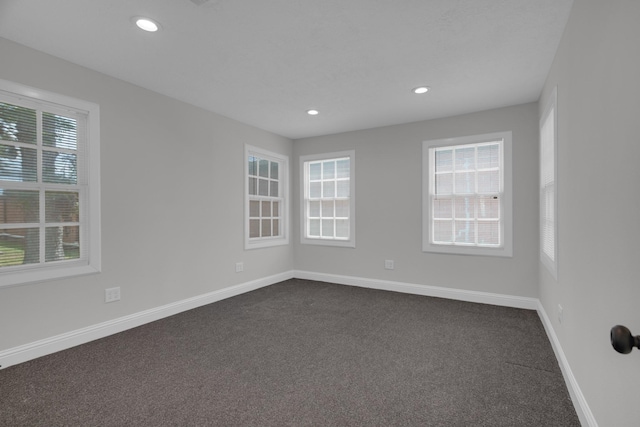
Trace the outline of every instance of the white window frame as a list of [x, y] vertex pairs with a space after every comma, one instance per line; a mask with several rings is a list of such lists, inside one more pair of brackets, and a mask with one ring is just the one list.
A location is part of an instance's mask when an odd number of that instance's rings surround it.
[[[555, 87], [540, 120], [540, 201], [540, 261], [557, 281], [558, 270], [558, 219], [557, 211], [558, 201], [557, 170], [557, 130], [558, 126], [557, 113], [557, 87]], [[547, 201], [551, 197], [552, 206], [548, 206]], [[552, 124], [548, 123], [549, 118], [553, 120]], [[553, 248], [548, 248], [548, 244], [552, 244]]]
[[[509, 257], [513, 256], [512, 204], [512, 131], [507, 131], [487, 134], [423, 141], [423, 251], [428, 252], [449, 254]], [[435, 243], [432, 238], [433, 234], [432, 226], [433, 222], [432, 201], [435, 191], [434, 179], [435, 167], [434, 152], [435, 148], [473, 144], [480, 144], [495, 141], [502, 141], [502, 157], [500, 167], [502, 171], [500, 187], [502, 212], [500, 218], [501, 245], [495, 247], [475, 246], [471, 245]]]
[[[246, 144], [245, 143], [244, 158], [244, 236], [244, 246], [245, 250], [270, 247], [289, 244], [288, 194], [289, 190], [289, 160], [288, 156], [266, 150]], [[278, 197], [267, 196], [250, 195], [249, 188], [249, 162], [248, 160], [250, 156], [278, 163]], [[278, 236], [250, 237], [250, 203], [252, 200], [257, 201], [279, 202], [280, 209], [279, 224], [279, 230], [280, 234]]]
[[[80, 246], [80, 258], [76, 260], [55, 261], [9, 267], [5, 270], [0, 270], [0, 287], [16, 286], [22, 284], [96, 273], [101, 272], [100, 191], [100, 112], [97, 104], [23, 85], [0, 79], [0, 99], [5, 102], [37, 109], [65, 110], [86, 115], [86, 144], [81, 148], [85, 150], [85, 165], [78, 165], [78, 175], [84, 168], [86, 186], [78, 184], [73, 188], [80, 193], [80, 227], [81, 241], [85, 244]], [[24, 183], [6, 184], [12, 187], [22, 186], [26, 189], [38, 187], [43, 188], [50, 186], [38, 182], [33, 184]]]
[[[355, 248], [356, 242], [355, 211], [355, 150], [301, 156], [299, 160], [300, 166], [301, 187], [300, 198], [301, 202], [300, 211], [301, 214], [300, 219], [301, 244], [305, 244]], [[348, 219], [349, 227], [349, 238], [312, 237], [308, 236], [309, 219], [308, 215], [309, 201], [309, 164], [314, 162], [335, 160], [348, 158], [350, 162], [349, 177], [349, 215]], [[330, 200], [342, 199], [340, 200], [347, 200], [347, 198], [339, 198], [335, 197]]]

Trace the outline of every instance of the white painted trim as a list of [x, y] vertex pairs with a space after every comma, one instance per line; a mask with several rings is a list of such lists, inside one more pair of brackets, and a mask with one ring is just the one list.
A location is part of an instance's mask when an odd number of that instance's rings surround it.
[[550, 321], [539, 299], [457, 289], [364, 278], [296, 270], [293, 274], [295, 278], [318, 281], [390, 291], [479, 303], [518, 308], [536, 310], [541, 320], [556, 356], [575, 409], [582, 425], [592, 427], [598, 427], [597, 423], [571, 369]]
[[548, 336], [562, 372], [566, 384], [572, 400], [573, 404], [581, 423], [584, 426], [595, 427], [599, 426], [580, 388], [576, 379], [571, 370], [570, 365], [562, 349], [561, 345], [550, 320], [540, 301], [538, 301], [537, 311]]
[[[307, 155], [299, 156], [300, 178], [301, 185], [300, 192], [300, 244], [341, 247], [352, 248], [356, 248], [356, 192], [355, 183], [356, 177], [355, 150], [347, 150], [345, 151]], [[349, 219], [350, 235], [349, 239], [345, 240], [329, 238], [313, 238], [307, 237], [307, 219], [308, 179], [309, 181], [308, 163], [314, 161], [319, 161], [337, 159], [342, 158], [350, 158], [350, 172]]]
[[5, 350], [0, 352], [0, 369], [27, 361], [114, 334], [180, 313], [189, 310], [222, 300], [290, 279], [294, 277], [293, 270], [240, 284], [154, 308], [58, 335], [27, 344]]
[[[266, 150], [245, 143], [244, 160], [244, 249], [249, 250], [284, 245], [289, 245], [289, 232], [290, 228], [289, 211], [289, 156]], [[281, 222], [280, 229], [283, 235], [274, 237], [266, 237], [250, 239], [250, 228], [249, 224], [250, 210], [249, 179], [249, 174], [248, 157], [252, 155], [266, 160], [278, 162], [281, 166], [279, 171], [280, 177], [278, 181], [280, 185], [279, 191], [282, 197], [275, 197], [255, 196], [253, 197], [264, 198], [271, 201], [279, 201], [281, 204]]]
[[522, 297], [499, 294], [433, 286], [364, 278], [296, 270], [294, 273], [295, 278], [320, 281], [353, 286], [398, 292], [418, 295], [436, 297], [471, 302], [518, 308], [536, 310], [538, 307], [538, 300], [534, 298]]

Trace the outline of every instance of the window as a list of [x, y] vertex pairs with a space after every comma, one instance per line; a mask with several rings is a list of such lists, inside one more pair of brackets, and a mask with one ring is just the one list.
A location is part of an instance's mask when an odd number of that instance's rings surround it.
[[322, 155], [306, 156], [301, 156], [301, 175], [304, 179], [302, 194], [301, 242], [308, 244], [355, 247], [355, 208], [354, 151]]
[[249, 249], [288, 244], [288, 232], [286, 196], [288, 192], [288, 157], [246, 145], [245, 151], [245, 249]]
[[99, 109], [97, 105], [0, 80], [0, 286], [8, 286], [22, 283], [96, 272], [100, 271], [99, 154]]
[[512, 256], [511, 210], [511, 131], [491, 134], [429, 141], [423, 142], [423, 165], [424, 169], [423, 196], [424, 215], [423, 222], [423, 251], [430, 252], [475, 255]]
[[557, 89], [553, 90], [549, 104], [545, 110], [540, 123], [540, 241], [541, 261], [549, 270], [556, 279], [557, 277], [557, 230], [556, 223], [557, 213], [556, 168], [557, 114]]

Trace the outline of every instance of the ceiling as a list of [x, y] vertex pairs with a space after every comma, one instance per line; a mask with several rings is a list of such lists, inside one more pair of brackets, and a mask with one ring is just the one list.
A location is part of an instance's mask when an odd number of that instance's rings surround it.
[[[0, 36], [89, 68], [274, 133], [293, 139], [450, 116], [537, 101], [565, 27], [573, 0], [7, 0], [0, 0]], [[156, 33], [145, 33], [131, 23], [134, 16], [146, 16], [159, 22], [162, 28]], [[431, 86], [431, 92], [416, 96], [411, 89], [423, 85]], [[321, 112], [315, 117], [305, 113], [311, 107]]]

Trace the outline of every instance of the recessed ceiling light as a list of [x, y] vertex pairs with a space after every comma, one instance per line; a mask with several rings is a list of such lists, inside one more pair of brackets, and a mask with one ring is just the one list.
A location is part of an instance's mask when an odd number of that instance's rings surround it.
[[309, 109], [311, 110], [307, 110], [307, 114], [312, 115], [318, 115], [319, 113], [319, 111], [314, 109]]
[[430, 89], [431, 88], [426, 86], [422, 86], [420, 87], [414, 88], [413, 91], [416, 94], [422, 94], [427, 93]]
[[160, 27], [158, 23], [148, 18], [140, 17], [134, 17], [133, 20], [136, 25], [141, 29], [145, 31], [151, 32], [155, 32], [159, 30]]

